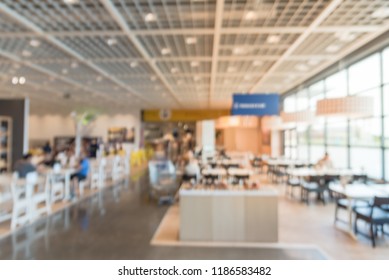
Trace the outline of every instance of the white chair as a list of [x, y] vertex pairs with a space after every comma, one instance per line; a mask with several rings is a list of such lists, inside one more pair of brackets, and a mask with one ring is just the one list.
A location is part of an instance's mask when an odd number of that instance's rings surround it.
[[123, 157], [123, 161], [124, 175], [128, 176], [129, 174], [130, 176], [130, 157], [127, 153], [126, 156]]
[[[29, 181], [27, 187], [27, 188], [31, 188], [32, 192], [31, 198], [32, 216], [31, 214], [32, 219], [37, 219], [43, 214], [49, 215], [51, 213], [50, 194], [50, 189], [49, 176], [46, 176], [45, 181], [42, 187], [38, 182], [38, 176], [36, 172], [30, 173], [26, 175], [26, 181]], [[35, 185], [38, 185], [38, 189], [34, 192]], [[31, 177], [30, 182], [29, 179], [30, 175]]]
[[49, 175], [50, 193], [51, 191], [50, 200], [51, 204], [52, 204], [57, 201], [63, 200], [65, 197], [65, 179], [63, 175], [61, 173], [61, 165], [57, 163], [53, 166], [53, 170], [52, 171]]
[[10, 187], [9, 182], [7, 179], [6, 182], [0, 182], [0, 223], [11, 219], [12, 215], [12, 193], [9, 187]]
[[93, 167], [91, 175], [91, 188], [96, 188], [101, 189], [104, 187], [105, 177], [105, 170], [107, 162], [105, 158], [101, 158], [98, 162], [98, 164]]
[[[30, 215], [31, 215], [30, 198], [27, 191], [27, 177], [25, 185], [18, 185], [18, 172], [14, 172], [11, 184], [11, 189], [13, 204], [12, 214], [11, 221], [11, 229], [13, 230], [20, 226], [27, 224], [31, 220]], [[30, 181], [33, 178], [29, 177]]]
[[122, 165], [121, 164], [121, 160], [120, 156], [115, 156], [112, 163], [112, 180], [114, 183], [118, 183], [122, 177], [123, 169]]

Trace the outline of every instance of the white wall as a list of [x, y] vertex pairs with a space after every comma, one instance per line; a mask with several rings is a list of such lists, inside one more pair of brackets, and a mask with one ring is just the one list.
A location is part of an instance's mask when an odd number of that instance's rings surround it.
[[[69, 116], [57, 115], [30, 115], [29, 120], [29, 140], [48, 140], [53, 141], [54, 137], [59, 136], [75, 136], [75, 127], [73, 119]], [[126, 127], [128, 128], [135, 127], [135, 143], [132, 147], [137, 148], [139, 145], [140, 137], [141, 115], [139, 110], [127, 114], [109, 115], [100, 115], [94, 122], [85, 136], [98, 136], [103, 137], [104, 141], [106, 141], [108, 136], [108, 129], [111, 127]]]

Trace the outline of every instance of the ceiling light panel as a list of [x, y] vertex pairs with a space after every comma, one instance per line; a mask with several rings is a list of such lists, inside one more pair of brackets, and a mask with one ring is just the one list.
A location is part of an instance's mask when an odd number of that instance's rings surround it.
[[[213, 35], [200, 35], [196, 36], [197, 40], [197, 44], [187, 44], [186, 41], [187, 37], [183, 35], [167, 35], [163, 36], [161, 35], [155, 36], [140, 36], [138, 37], [141, 44], [147, 52], [151, 57], [174, 57], [197, 56], [212, 56]], [[161, 51], [165, 49], [171, 50], [169, 53], [164, 53]]]
[[[282, 55], [291, 44], [298, 38], [299, 34], [230, 34], [226, 35], [221, 35], [221, 42], [219, 54], [221, 56], [227, 56], [264, 55], [262, 56], [271, 55]], [[275, 37], [278, 42], [274, 43]]]
[[1, 14], [0, 21], [0, 32], [3, 33], [11, 33], [28, 32], [29, 30], [18, 23], [13, 19], [4, 14]]
[[338, 7], [321, 25], [324, 26], [368, 26], [381, 25], [388, 21], [388, 16], [378, 17], [374, 15], [380, 14], [384, 15], [384, 11], [389, 9], [389, 1], [383, 0], [366, 0], [362, 1], [348, 0], [344, 0]]
[[[175, 28], [210, 28], [214, 27], [216, 0], [209, 0], [200, 2], [186, 1], [155, 1], [141, 0], [133, 1], [111, 0], [131, 29], [135, 30]], [[147, 20], [149, 14], [152, 14], [155, 19], [151, 21]]]
[[[157, 62], [157, 66], [161, 71], [163, 73], [167, 75], [172, 74], [171, 69], [177, 69], [176, 73], [172, 73], [176, 75], [185, 74], [193, 75], [198, 74], [210, 74], [211, 70], [211, 62], [199, 61], [189, 61], [184, 60], [186, 61], [161, 61]], [[197, 66], [193, 67], [193, 62], [197, 62], [196, 63]]]
[[[353, 41], [346, 42], [342, 42], [331, 33], [320, 33], [318, 34], [312, 34], [294, 51], [293, 55], [326, 55], [330, 54], [337, 53], [344, 49], [365, 34], [363, 33], [358, 33], [358, 34]], [[332, 48], [332, 46], [337, 46], [332, 53], [326, 50]]]
[[31, 40], [34, 39], [29, 37], [21, 38], [16, 37], [10, 38], [0, 36], [0, 50], [5, 52], [28, 60], [31, 59], [39, 60], [64, 58], [65, 59], [71, 59], [67, 54], [48, 43], [44, 41], [40, 43], [39, 47], [34, 47], [30, 45]]
[[5, 0], [1, 1], [10, 8], [24, 17], [45, 31], [79, 31], [102, 30], [120, 30], [114, 19], [110, 17], [101, 3], [95, 0], [83, 0], [73, 5], [66, 4], [61, 0], [55, 0], [39, 1], [39, 4], [33, 5], [31, 4], [31, 0], [20, 0], [16, 1], [12, 0]]
[[233, 0], [227, 0], [224, 5], [223, 22], [223, 27], [271, 27], [294, 26], [307, 26], [312, 23], [330, 1], [331, 0], [309, 1], [257, 1], [253, 0], [249, 1]]
[[112, 45], [107, 44], [107, 39], [112, 39], [111, 37], [95, 36], [88, 36], [83, 37], [70, 37], [60, 38], [61, 41], [74, 50], [82, 56], [89, 59], [112, 58], [137, 58], [141, 56], [137, 51], [133, 45], [126, 36], [116, 36], [116, 44]]
[[148, 77], [153, 72], [152, 70], [147, 63], [142, 62], [138, 61], [138, 65], [136, 67], [132, 67], [133, 60], [131, 59], [107, 59], [103, 60], [99, 60], [94, 63], [97, 65], [114, 76], [127, 75], [143, 75]]

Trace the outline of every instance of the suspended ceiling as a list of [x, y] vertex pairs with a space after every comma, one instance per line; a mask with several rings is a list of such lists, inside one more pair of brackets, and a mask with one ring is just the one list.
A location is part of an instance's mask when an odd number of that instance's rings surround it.
[[105, 111], [124, 112], [132, 108], [226, 108], [230, 106], [232, 94], [238, 92], [286, 92], [385, 32], [389, 29], [389, 1], [385, 0], [297, 0], [293, 1], [281, 0], [136, 0], [1, 0], [0, 5], [0, 97], [30, 97], [33, 112], [66, 112], [78, 108], [94, 108]]

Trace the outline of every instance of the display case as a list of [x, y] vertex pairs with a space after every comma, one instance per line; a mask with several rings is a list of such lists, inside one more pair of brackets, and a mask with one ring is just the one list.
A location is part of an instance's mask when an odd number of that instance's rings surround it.
[[0, 116], [0, 172], [9, 171], [11, 170], [12, 164], [12, 120], [10, 117]]

